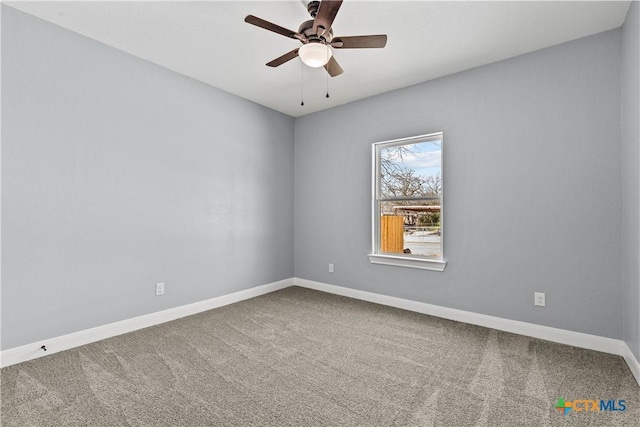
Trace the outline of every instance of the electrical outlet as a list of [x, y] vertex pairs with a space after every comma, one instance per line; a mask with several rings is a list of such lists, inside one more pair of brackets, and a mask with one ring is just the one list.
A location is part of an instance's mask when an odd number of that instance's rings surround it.
[[534, 305], [536, 306], [540, 306], [544, 307], [546, 305], [545, 302], [545, 293], [539, 292], [534, 292]]
[[328, 268], [330, 273], [333, 273], [334, 271], [334, 265], [331, 263], [329, 263], [329, 267]]
[[156, 283], [155, 291], [157, 296], [163, 295], [165, 290], [165, 283]]

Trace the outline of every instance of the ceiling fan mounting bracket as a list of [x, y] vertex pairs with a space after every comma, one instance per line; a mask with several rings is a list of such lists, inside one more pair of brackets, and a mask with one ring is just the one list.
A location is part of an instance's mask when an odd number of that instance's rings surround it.
[[307, 10], [312, 18], [315, 18], [317, 14], [318, 9], [320, 4], [320, 1], [310, 1], [307, 6]]

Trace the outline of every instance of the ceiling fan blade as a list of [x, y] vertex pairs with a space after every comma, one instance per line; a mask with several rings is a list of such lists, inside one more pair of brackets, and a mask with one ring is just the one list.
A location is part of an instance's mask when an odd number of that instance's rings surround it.
[[292, 59], [293, 59], [298, 56], [298, 48], [295, 49], [273, 60], [266, 64], [268, 66], [273, 67], [277, 67]]
[[245, 18], [245, 22], [268, 30], [285, 36], [291, 38], [295, 38], [300, 40], [304, 39], [302, 35], [296, 32], [272, 23], [270, 22], [252, 15], [247, 15]]
[[336, 58], [332, 56], [329, 61], [324, 67], [332, 78], [339, 75], [343, 73], [343, 69], [342, 68], [335, 59]]
[[366, 48], [381, 48], [385, 47], [387, 40], [387, 35], [366, 35], [364, 36], [335, 37], [331, 42], [331, 46], [337, 49]]
[[337, 1], [321, 0], [313, 25], [314, 33], [320, 36], [324, 35], [329, 32], [338, 11], [342, 3], [343, 0]]

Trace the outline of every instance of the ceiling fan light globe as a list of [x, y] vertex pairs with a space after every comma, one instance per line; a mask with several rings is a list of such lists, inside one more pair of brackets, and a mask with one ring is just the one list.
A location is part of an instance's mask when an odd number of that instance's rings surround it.
[[321, 43], [308, 43], [299, 48], [298, 54], [305, 65], [315, 68], [325, 66], [332, 56], [332, 51], [329, 46]]

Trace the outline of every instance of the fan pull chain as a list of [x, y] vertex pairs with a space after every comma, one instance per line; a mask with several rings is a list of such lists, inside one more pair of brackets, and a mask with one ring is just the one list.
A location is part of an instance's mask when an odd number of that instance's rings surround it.
[[301, 106], [304, 106], [304, 63], [301, 61], [300, 60], [301, 68]]
[[328, 66], [329, 58], [329, 51], [327, 48], [327, 62], [326, 84], [327, 89], [326, 98], [327, 98], [331, 97], [329, 95], [329, 64]]

